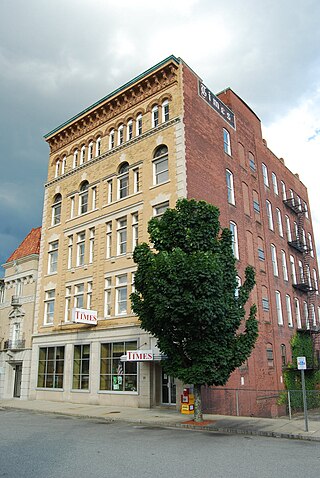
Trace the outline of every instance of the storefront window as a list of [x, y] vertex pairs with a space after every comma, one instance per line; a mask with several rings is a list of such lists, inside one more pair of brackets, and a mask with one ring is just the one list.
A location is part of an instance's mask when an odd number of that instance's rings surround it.
[[89, 386], [89, 375], [90, 353], [90, 347], [89, 343], [84, 345], [75, 345], [74, 348], [73, 374], [73, 389], [88, 390]]
[[64, 357], [64, 345], [59, 347], [41, 347], [39, 351], [38, 387], [49, 388], [63, 388]]
[[137, 341], [133, 342], [121, 342], [101, 344], [101, 355], [100, 378], [100, 390], [107, 390], [123, 392], [137, 392], [137, 362], [121, 362], [120, 358], [129, 350], [137, 350]]

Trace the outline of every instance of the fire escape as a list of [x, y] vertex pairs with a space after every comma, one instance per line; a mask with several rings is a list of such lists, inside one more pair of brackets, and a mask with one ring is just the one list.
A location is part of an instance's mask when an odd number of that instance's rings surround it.
[[[288, 243], [291, 248], [298, 252], [298, 272], [296, 282], [292, 286], [301, 292], [305, 295], [305, 301], [307, 304], [307, 313], [303, 311], [304, 321], [302, 324], [302, 331], [311, 335], [313, 344], [314, 356], [319, 355], [320, 345], [320, 329], [316, 321], [316, 301], [317, 285], [311, 275], [310, 262], [310, 254], [311, 250], [307, 243], [304, 226], [304, 222], [307, 210], [305, 205], [298, 196], [293, 195], [292, 197], [283, 201], [287, 208], [294, 213], [296, 218], [294, 231], [294, 235]], [[311, 367], [314, 368], [314, 363]]]

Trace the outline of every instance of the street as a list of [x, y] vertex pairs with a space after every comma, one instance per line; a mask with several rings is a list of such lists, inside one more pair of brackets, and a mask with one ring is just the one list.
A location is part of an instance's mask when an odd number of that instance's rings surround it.
[[188, 430], [148, 427], [118, 422], [108, 423], [101, 420], [92, 420], [1, 409], [0, 414], [0, 477], [20, 478], [85, 478], [116, 478], [128, 477], [132, 478], [193, 477], [197, 476], [218, 478], [233, 476], [240, 478], [272, 477], [291, 478], [304, 476], [310, 478], [319, 477], [320, 455], [320, 448], [317, 442], [246, 436]]

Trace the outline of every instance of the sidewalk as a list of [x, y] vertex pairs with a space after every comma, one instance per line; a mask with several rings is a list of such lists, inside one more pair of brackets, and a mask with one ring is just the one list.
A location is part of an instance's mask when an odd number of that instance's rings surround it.
[[48, 413], [71, 416], [82, 418], [98, 419], [110, 422], [119, 421], [151, 426], [185, 428], [210, 431], [218, 431], [236, 434], [244, 434], [287, 438], [320, 441], [320, 418], [318, 421], [316, 416], [311, 416], [308, 423], [310, 431], [304, 432], [304, 417], [300, 416], [291, 420], [284, 418], [263, 418], [239, 417], [216, 415], [204, 415], [205, 422], [201, 425], [194, 425], [189, 422], [193, 419], [193, 415], [183, 415], [175, 410], [156, 408], [151, 409], [107, 406], [79, 404], [49, 401], [12, 399], [10, 400], [0, 400], [0, 409], [26, 410], [38, 413]]

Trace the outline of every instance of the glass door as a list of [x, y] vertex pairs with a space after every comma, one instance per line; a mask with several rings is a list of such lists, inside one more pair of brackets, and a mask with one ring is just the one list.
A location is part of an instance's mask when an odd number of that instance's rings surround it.
[[169, 405], [175, 405], [176, 403], [176, 386], [174, 377], [167, 375], [162, 369], [162, 404]]

